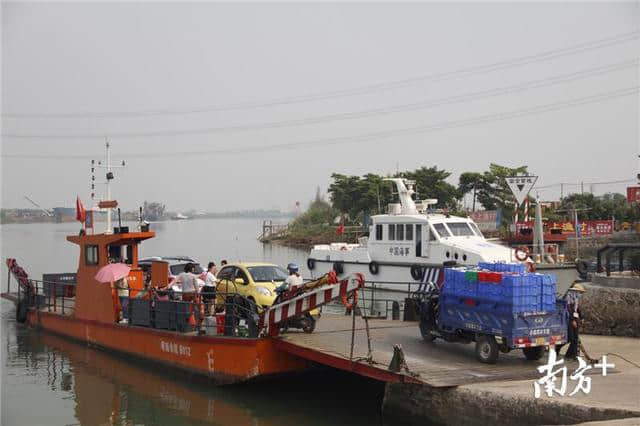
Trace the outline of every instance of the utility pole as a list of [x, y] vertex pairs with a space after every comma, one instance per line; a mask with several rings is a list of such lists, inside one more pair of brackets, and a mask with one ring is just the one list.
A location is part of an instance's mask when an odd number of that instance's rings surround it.
[[564, 187], [564, 183], [560, 183], [561, 192], [560, 196], [560, 200], [562, 203], [563, 197], [563, 193], [564, 193], [563, 189]]
[[475, 212], [476, 200], [476, 182], [474, 182], [473, 193], [473, 198], [472, 211]]
[[584, 182], [581, 182], [581, 194], [584, 194]]

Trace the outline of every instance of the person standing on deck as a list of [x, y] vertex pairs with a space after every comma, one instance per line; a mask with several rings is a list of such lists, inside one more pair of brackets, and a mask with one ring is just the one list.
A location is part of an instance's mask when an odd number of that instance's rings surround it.
[[[585, 290], [584, 285], [577, 283], [573, 283], [567, 293], [567, 316], [568, 338], [569, 347], [566, 352], [565, 358], [570, 359], [575, 359], [579, 354], [579, 329], [581, 325], [582, 315], [579, 306], [579, 302]], [[565, 344], [556, 346], [556, 352], [559, 356], [561, 349], [566, 343]]]
[[217, 280], [216, 276], [217, 270], [216, 266], [214, 262], [209, 262], [207, 270], [205, 277], [205, 284], [201, 291], [202, 298], [205, 305], [205, 310], [207, 314], [210, 314], [211, 302], [215, 299]]
[[129, 288], [127, 278], [123, 277], [114, 283], [120, 303], [121, 312], [120, 313], [120, 319], [125, 323], [128, 319], [128, 310], [129, 292]]
[[182, 301], [192, 301], [194, 300], [197, 289], [196, 275], [193, 273], [194, 269], [194, 265], [191, 263], [187, 263], [184, 268], [184, 272], [179, 275], [177, 279], [181, 290], [182, 296]]

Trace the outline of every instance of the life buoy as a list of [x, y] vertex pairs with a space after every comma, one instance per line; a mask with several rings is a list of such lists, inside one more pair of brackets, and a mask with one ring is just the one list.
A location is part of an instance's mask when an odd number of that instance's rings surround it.
[[307, 262], [307, 266], [309, 270], [314, 270], [315, 268], [315, 259], [311, 258], [308, 258]]
[[357, 305], [358, 296], [358, 292], [355, 290], [351, 292], [352, 299], [352, 303], [351, 301], [350, 303], [348, 299], [349, 295], [347, 292], [341, 293], [341, 300], [343, 304], [348, 311], [351, 311], [352, 308]]
[[521, 261], [525, 261], [529, 255], [529, 251], [527, 247], [525, 246], [520, 246], [515, 248], [515, 256], [517, 260]]
[[369, 271], [372, 273], [370, 274], [377, 275], [379, 272], [379, 265], [377, 262], [373, 261], [369, 263]]
[[424, 276], [424, 268], [419, 265], [412, 265], [410, 270], [412, 278], [417, 281], [422, 279]]
[[554, 245], [551, 244], [547, 246], [546, 250], [547, 254], [551, 255], [555, 255], [557, 250], [557, 247]]
[[344, 267], [342, 262], [335, 262], [333, 265], [333, 269], [336, 273], [337, 275], [341, 275], [344, 271]]

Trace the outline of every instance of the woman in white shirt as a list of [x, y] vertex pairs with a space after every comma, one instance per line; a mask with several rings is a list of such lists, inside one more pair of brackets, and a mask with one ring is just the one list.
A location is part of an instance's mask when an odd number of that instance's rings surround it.
[[212, 303], [215, 299], [216, 293], [216, 288], [217, 280], [216, 275], [217, 271], [216, 266], [214, 262], [209, 262], [205, 278], [205, 284], [201, 291], [202, 299], [205, 304], [205, 310], [207, 314], [211, 313], [211, 309]]
[[183, 273], [179, 274], [177, 280], [181, 289], [183, 301], [193, 301], [197, 290], [196, 274], [193, 274], [194, 266], [192, 263], [186, 263]]

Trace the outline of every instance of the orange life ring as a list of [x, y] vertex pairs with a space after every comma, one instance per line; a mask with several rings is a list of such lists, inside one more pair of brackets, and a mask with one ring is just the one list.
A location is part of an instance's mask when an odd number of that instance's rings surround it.
[[353, 301], [349, 304], [348, 297], [348, 293], [345, 291], [340, 293], [341, 300], [346, 309], [349, 311], [355, 306], [357, 305], [358, 297], [358, 290], [364, 286], [365, 282], [364, 275], [361, 273], [355, 273], [355, 279], [358, 283], [358, 287], [352, 291]]
[[346, 292], [343, 294], [341, 294], [341, 299], [342, 303], [349, 312], [353, 307], [357, 305], [358, 296], [357, 289], [352, 292], [353, 297], [353, 301], [349, 304], [348, 297], [348, 293]]
[[521, 261], [525, 261], [529, 255], [529, 251], [527, 247], [525, 246], [520, 246], [515, 248], [515, 256], [517, 260]]

